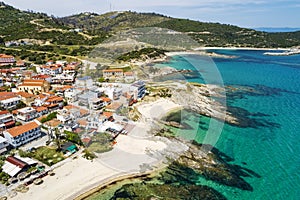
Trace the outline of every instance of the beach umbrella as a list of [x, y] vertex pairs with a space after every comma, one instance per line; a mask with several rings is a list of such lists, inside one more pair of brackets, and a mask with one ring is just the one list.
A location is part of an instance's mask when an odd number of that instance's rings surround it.
[[18, 174], [17, 178], [20, 180], [22, 180], [26, 178], [27, 174], [25, 172], [21, 172], [23, 173]]
[[43, 183], [43, 180], [40, 178], [35, 179], [33, 182], [35, 185], [39, 185], [39, 184]]
[[29, 188], [22, 184], [20, 185], [16, 188], [17, 193], [18, 192], [25, 193], [29, 190]]
[[[13, 177], [9, 179], [9, 183], [12, 184], [17, 182], [18, 180], [19, 179]], [[1, 200], [1, 199], [0, 198], [0, 200]]]

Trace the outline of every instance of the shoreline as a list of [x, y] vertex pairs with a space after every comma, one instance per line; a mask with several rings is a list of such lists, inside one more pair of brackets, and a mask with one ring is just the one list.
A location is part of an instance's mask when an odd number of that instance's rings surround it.
[[263, 50], [269, 51], [282, 50], [282, 51], [286, 50], [290, 50], [294, 47], [284, 48], [265, 48], [249, 47], [197, 47], [199, 48], [195, 48], [195, 50], [250, 50], [265, 51]]
[[[78, 199], [76, 200], [86, 199], [96, 193], [112, 184], [128, 180], [155, 174], [166, 168], [169, 163], [167, 158], [172, 158], [176, 159], [178, 155], [187, 150], [186, 145], [169, 139], [164, 137], [156, 136], [152, 136], [147, 132], [151, 130], [151, 125], [148, 120], [152, 120], [156, 117], [164, 115], [178, 105], [172, 104], [167, 100], [161, 99], [155, 102], [152, 102], [138, 106], [140, 111], [142, 109], [144, 114], [143, 119], [136, 123], [134, 127], [128, 135], [121, 135], [117, 138], [117, 142], [112, 151], [101, 154], [92, 161], [87, 160], [78, 154], [78, 158], [70, 160], [70, 162], [65, 163], [54, 170], [56, 176], [46, 176], [43, 180], [43, 184], [39, 185], [30, 185], [28, 193], [18, 193], [15, 197], [11, 198], [16, 200], [31, 199], [35, 200], [51, 198], [52, 199]], [[129, 159], [133, 162], [128, 163]], [[147, 121], [147, 116], [149, 117]]]
[[85, 200], [94, 195], [98, 193], [102, 190], [106, 189], [111, 186], [113, 186], [121, 182], [128, 180], [141, 178], [158, 173], [164, 169], [169, 165], [161, 163], [154, 169], [146, 172], [141, 172], [131, 173], [125, 174], [121, 176], [115, 175], [105, 180], [103, 180], [96, 186], [92, 188], [87, 191], [82, 191], [77, 193], [81, 195], [77, 195], [71, 198], [73, 199], [76, 200]]
[[[152, 169], [144, 172], [137, 172], [125, 174], [121, 176], [119, 175], [114, 175], [104, 180], [99, 181], [98, 184], [93, 184], [98, 186], [93, 187], [86, 191], [81, 191], [77, 192], [78, 195], [73, 197], [74, 200], [85, 200], [94, 195], [95, 194], [99, 193], [102, 189], [106, 189], [107, 187], [112, 186], [126, 180], [135, 179], [140, 178], [158, 173], [164, 169], [169, 165], [169, 163], [165, 163], [160, 160], [160, 161], [156, 163], [151, 165]], [[151, 120], [159, 119], [174, 111], [183, 109], [183, 107], [168, 100], [164, 99], [158, 99], [158, 100], [151, 102], [147, 102], [137, 105], [137, 108], [141, 113], [145, 120], [146, 120], [153, 119]], [[155, 114], [155, 116], [150, 116], [150, 112], [153, 107], [156, 111], [155, 106], [157, 109], [161, 110], [161, 106], [165, 108], [163, 110], [162, 108], [163, 113], [157, 112]]]
[[294, 48], [263, 48], [245, 47], [198, 47], [193, 50], [183, 51], [174, 51], [166, 52], [165, 55], [169, 57], [175, 56], [178, 55], [199, 55], [215, 57], [226, 58], [235, 58], [235, 56], [230, 56], [221, 54], [213, 53], [215, 52], [209, 53], [211, 52], [204, 52], [207, 50], [244, 50], [263, 51], [290, 51]]
[[195, 55], [206, 56], [214, 58], [225, 58], [229, 59], [236, 58], [236, 56], [232, 56], [221, 54], [220, 54], [213, 52], [206, 52], [203, 48], [203, 50], [186, 51], [181, 51], [167, 52], [164, 54], [168, 57], [167, 58], [174, 56], [187, 55]]

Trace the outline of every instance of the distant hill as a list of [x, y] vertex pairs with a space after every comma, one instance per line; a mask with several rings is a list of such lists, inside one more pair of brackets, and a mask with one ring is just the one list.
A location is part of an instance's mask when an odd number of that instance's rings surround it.
[[278, 33], [283, 32], [291, 32], [300, 31], [300, 28], [280, 28], [264, 27], [260, 27], [258, 28], [254, 28], [255, 30], [260, 31], [268, 32], [273, 33], [280, 32]]
[[201, 46], [218, 46], [227, 47], [231, 46], [242, 47], [291, 47], [300, 45], [300, 32], [270, 33], [258, 31], [226, 24], [214, 23], [207, 23], [184, 19], [177, 19], [153, 13], [141, 13], [125, 11], [126, 12], [111, 12], [101, 15], [94, 13], [83, 13], [65, 17], [58, 18], [41, 13], [36, 13], [25, 11], [21, 11], [10, 6], [0, 2], [0, 40], [6, 41], [30, 39], [40, 44], [69, 45], [76, 45], [89, 46], [101, 43], [109, 37], [119, 32], [136, 28], [151, 27], [158, 27], [173, 30], [184, 34], [194, 39]]

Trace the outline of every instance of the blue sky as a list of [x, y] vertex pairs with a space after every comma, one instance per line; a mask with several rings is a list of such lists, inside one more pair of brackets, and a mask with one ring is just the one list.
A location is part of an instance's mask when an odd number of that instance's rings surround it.
[[87, 11], [99, 13], [104, 13], [110, 10], [110, 6], [114, 10], [128, 10], [144, 12], [155, 12], [175, 17], [185, 18], [209, 22], [217, 22], [236, 25], [244, 27], [248, 27], [252, 28], [257, 27], [300, 27], [300, 0], [184, 0], [153, 0], [149, 1], [141, 0], [49, 0], [4, 0], [4, 2], [20, 9], [25, 10], [31, 10], [48, 13], [57, 16], [65, 16]]

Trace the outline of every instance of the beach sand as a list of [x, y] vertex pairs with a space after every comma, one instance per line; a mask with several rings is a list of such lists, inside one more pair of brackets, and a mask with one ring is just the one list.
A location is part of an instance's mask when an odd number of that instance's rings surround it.
[[147, 119], [150, 120], [162, 118], [165, 115], [172, 110], [182, 108], [182, 106], [173, 102], [173, 101], [166, 99], [163, 98], [156, 101], [150, 103], [146, 103], [138, 106], [137, 108], [140, 113]]
[[30, 185], [28, 193], [18, 193], [18, 195], [11, 199], [21, 200], [25, 200], [55, 199], [59, 200], [66, 199], [72, 199], [100, 185], [123, 176], [131, 176], [147, 172], [147, 169], [142, 170], [140, 166], [145, 165], [157, 168], [160, 163], [160, 159], [147, 155], [147, 152], [152, 151], [152, 152], [161, 151], [166, 148], [166, 144], [159, 141], [152, 141], [148, 139], [139, 139], [128, 136], [121, 135], [117, 139], [117, 143], [113, 150], [106, 153], [100, 154], [100, 156], [92, 161], [87, 160], [79, 156], [75, 159], [68, 162], [54, 170], [56, 176], [48, 176], [42, 179], [45, 181], [40, 185]]

